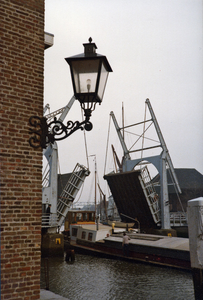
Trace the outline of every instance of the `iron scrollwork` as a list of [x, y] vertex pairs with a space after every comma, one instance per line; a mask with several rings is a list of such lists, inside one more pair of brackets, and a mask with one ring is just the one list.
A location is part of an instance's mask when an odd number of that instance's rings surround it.
[[47, 119], [44, 117], [41, 118], [37, 116], [32, 116], [29, 120], [29, 124], [35, 129], [31, 128], [30, 129], [29, 134], [30, 134], [34, 135], [29, 139], [29, 144], [34, 148], [43, 147], [41, 148], [46, 148], [49, 143], [53, 143], [52, 144], [56, 141], [62, 140], [66, 138], [72, 134], [74, 132], [79, 129], [83, 130], [90, 131], [93, 127], [92, 123], [89, 121], [89, 117], [86, 117], [84, 121], [80, 122], [78, 121], [72, 122], [74, 121], [68, 121], [66, 126], [59, 120], [55, 117], [54, 120], [47, 124]]

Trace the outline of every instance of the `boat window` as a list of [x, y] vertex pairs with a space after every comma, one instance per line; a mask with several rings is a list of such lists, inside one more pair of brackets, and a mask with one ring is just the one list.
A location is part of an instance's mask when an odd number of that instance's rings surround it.
[[91, 241], [92, 241], [93, 235], [93, 233], [89, 232], [88, 236], [88, 240]]
[[83, 221], [87, 221], [87, 213], [83, 213]]
[[82, 239], [85, 239], [86, 235], [86, 232], [84, 231], [82, 231]]
[[77, 213], [77, 217], [76, 221], [79, 222], [77, 221], [81, 221], [82, 217], [82, 213]]
[[91, 213], [89, 213], [89, 221], [93, 221], [93, 214]]
[[72, 236], [75, 236], [76, 238], [77, 234], [77, 230], [79, 229], [75, 228], [72, 228]]
[[72, 214], [71, 222], [75, 222], [75, 213]]

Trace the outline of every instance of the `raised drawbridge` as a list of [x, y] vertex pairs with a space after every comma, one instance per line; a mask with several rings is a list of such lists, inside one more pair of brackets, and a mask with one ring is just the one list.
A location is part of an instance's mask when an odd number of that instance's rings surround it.
[[86, 176], [88, 176], [90, 172], [87, 168], [79, 164], [76, 164], [75, 168], [71, 174], [69, 179], [62, 192], [58, 198], [57, 204], [57, 208], [58, 224], [60, 227], [62, 225], [69, 210], [77, 194], [85, 180]]
[[[110, 113], [116, 129], [124, 154], [122, 164], [118, 164], [119, 172], [114, 174], [111, 173], [104, 176], [104, 177], [108, 182], [117, 207], [119, 212], [128, 216], [139, 219], [142, 226], [146, 226], [152, 228], [156, 228], [161, 226], [162, 229], [169, 229], [173, 226], [183, 226], [187, 225], [186, 212], [176, 213], [170, 213], [167, 176], [167, 170], [169, 170], [173, 183], [175, 189], [177, 193], [181, 193], [181, 191], [169, 153], [160, 128], [149, 100], [148, 98], [146, 101], [146, 106], [150, 114], [150, 119], [131, 125], [119, 127], [117, 121], [113, 112]], [[145, 137], [145, 133], [152, 124], [158, 138], [158, 143], [148, 146], [144, 146], [144, 142], [142, 143], [142, 147], [133, 150], [127, 148], [122, 132], [128, 128], [140, 125], [143, 124], [144, 128], [142, 133], [137, 140], [144, 139]], [[156, 193], [155, 185], [151, 179], [148, 169], [147, 164], [151, 164], [158, 170], [160, 177], [160, 195]], [[156, 148], [162, 149], [159, 154], [150, 156], [144, 154]], [[141, 153], [140, 158], [135, 159], [131, 159], [131, 152]], [[150, 125], [146, 128], [147, 123]], [[138, 169], [135, 168], [139, 165]]]

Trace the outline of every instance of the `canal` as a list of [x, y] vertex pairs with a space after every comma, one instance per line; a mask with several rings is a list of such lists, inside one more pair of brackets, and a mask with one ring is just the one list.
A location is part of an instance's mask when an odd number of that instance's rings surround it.
[[[50, 291], [73, 300], [166, 300], [194, 300], [194, 295], [192, 277], [191, 273], [174, 269], [154, 266], [145, 264], [97, 257], [78, 254], [76, 254], [74, 263], [67, 262], [62, 258], [49, 258], [49, 287]], [[41, 278], [41, 288], [45, 289], [46, 285], [45, 281], [44, 264], [44, 259], [42, 259]]]

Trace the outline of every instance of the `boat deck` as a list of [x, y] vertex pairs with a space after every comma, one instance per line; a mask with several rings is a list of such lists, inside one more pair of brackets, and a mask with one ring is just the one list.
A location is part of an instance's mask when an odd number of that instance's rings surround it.
[[[166, 236], [162, 236], [143, 234], [128, 234], [128, 236], [132, 239], [128, 242], [131, 244], [138, 245], [145, 245], [149, 247], [154, 247], [171, 249], [175, 249], [185, 251], [189, 251], [189, 239], [185, 238], [173, 237]], [[116, 242], [116, 241], [120, 243], [122, 242], [122, 235], [111, 235], [113, 236], [106, 237], [105, 240]]]

